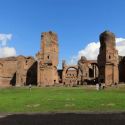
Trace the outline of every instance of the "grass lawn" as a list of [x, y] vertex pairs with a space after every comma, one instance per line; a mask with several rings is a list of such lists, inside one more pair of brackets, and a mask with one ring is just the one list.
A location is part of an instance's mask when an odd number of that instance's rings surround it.
[[125, 86], [121, 86], [123, 87], [106, 89], [107, 90], [96, 91], [95, 88], [77, 87], [58, 87], [38, 88], [32, 88], [31, 92], [28, 88], [8, 88], [0, 89], [0, 113], [11, 113], [18, 112], [16, 113], [27, 112], [74, 112], [79, 111], [77, 112], [88, 111], [125, 111]]

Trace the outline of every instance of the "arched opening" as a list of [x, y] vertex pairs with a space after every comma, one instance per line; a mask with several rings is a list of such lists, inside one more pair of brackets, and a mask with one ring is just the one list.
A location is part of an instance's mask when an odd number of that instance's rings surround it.
[[34, 62], [30, 68], [28, 69], [26, 77], [26, 83], [24, 84], [29, 85], [37, 85], [37, 62]]
[[78, 69], [75, 67], [69, 67], [66, 69], [65, 76], [65, 84], [67, 85], [74, 86], [72, 85], [77, 85]]
[[88, 84], [96, 84], [98, 81], [99, 71], [97, 63], [91, 63], [91, 67], [89, 69], [89, 77]]
[[15, 72], [11, 80], [10, 79], [10, 84], [13, 86], [17, 85], [16, 84], [16, 72]]

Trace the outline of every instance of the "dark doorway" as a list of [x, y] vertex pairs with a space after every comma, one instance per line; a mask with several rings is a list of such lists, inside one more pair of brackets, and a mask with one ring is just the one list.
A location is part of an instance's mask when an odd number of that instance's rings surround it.
[[11, 80], [10, 79], [10, 84], [13, 86], [17, 85], [16, 84], [16, 73], [14, 73], [14, 74]]

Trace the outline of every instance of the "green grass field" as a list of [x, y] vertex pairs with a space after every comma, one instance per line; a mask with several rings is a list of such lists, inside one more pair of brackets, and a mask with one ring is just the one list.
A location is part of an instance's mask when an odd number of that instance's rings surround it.
[[96, 91], [95, 88], [73, 87], [58, 87], [38, 88], [32, 88], [31, 92], [28, 88], [12, 88], [0, 89], [0, 113], [11, 113], [18, 112], [16, 113], [29, 112], [73, 112], [92, 111], [125, 111], [125, 86], [122, 86], [124, 87], [105, 89], [107, 90]]

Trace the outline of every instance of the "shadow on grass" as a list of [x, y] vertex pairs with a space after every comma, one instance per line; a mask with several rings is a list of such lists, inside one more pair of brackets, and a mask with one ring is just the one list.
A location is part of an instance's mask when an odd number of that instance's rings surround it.
[[5, 115], [1, 115], [0, 121], [0, 125], [125, 125], [125, 113], [52, 113], [48, 114], [19, 114]]

